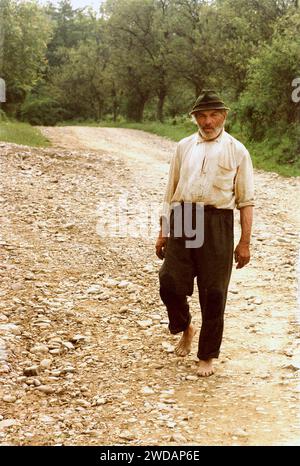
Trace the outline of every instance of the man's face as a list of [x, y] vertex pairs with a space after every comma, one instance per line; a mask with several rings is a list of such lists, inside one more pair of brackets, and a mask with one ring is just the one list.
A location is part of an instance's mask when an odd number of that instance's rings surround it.
[[199, 111], [194, 114], [196, 120], [202, 137], [207, 140], [211, 140], [216, 138], [220, 133], [224, 126], [225, 121], [226, 117], [226, 111], [220, 110], [209, 110], [205, 111]]

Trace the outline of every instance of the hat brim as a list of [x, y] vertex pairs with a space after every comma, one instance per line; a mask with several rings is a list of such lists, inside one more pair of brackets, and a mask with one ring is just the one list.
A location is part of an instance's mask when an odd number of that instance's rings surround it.
[[194, 115], [192, 114], [203, 111], [214, 110], [225, 110], [229, 111], [231, 109], [225, 106], [224, 106], [210, 105], [212, 106], [206, 105], [208, 106], [204, 106], [198, 107], [194, 109], [192, 109], [191, 113], [190, 111], [190, 115]]

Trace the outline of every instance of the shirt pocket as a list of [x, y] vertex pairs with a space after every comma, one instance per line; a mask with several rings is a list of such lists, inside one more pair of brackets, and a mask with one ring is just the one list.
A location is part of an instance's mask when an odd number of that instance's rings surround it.
[[234, 181], [236, 173], [236, 168], [229, 164], [226, 164], [226, 166], [223, 162], [222, 164], [218, 163], [217, 168], [213, 182], [213, 186], [223, 191], [233, 191], [234, 187]]

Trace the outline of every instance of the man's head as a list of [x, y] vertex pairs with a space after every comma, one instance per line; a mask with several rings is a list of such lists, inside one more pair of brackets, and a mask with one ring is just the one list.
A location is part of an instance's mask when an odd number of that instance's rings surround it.
[[204, 139], [209, 140], [215, 139], [219, 135], [223, 128], [225, 123], [227, 114], [229, 109], [214, 91], [210, 90], [203, 90], [199, 97], [197, 99], [190, 113], [198, 126], [201, 135]]
[[201, 135], [203, 139], [210, 140], [215, 139], [219, 135], [223, 128], [225, 124], [226, 118], [228, 111], [226, 110], [204, 110], [193, 113], [194, 120], [198, 126]]

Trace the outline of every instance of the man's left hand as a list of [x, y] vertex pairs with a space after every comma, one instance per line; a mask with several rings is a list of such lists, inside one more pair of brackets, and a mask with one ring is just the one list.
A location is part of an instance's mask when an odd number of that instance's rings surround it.
[[247, 243], [239, 242], [234, 252], [235, 262], [237, 262], [236, 269], [238, 269], [242, 268], [249, 263], [250, 259], [250, 251], [249, 244]]

